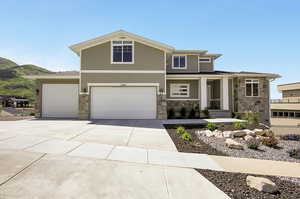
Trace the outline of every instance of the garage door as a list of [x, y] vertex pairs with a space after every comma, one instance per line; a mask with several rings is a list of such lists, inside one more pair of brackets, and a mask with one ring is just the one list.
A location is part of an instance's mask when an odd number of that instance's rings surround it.
[[92, 87], [91, 92], [91, 118], [94, 119], [156, 119], [156, 87]]
[[42, 116], [45, 117], [71, 118], [75, 118], [78, 117], [78, 91], [79, 89], [78, 84], [43, 84], [42, 99]]

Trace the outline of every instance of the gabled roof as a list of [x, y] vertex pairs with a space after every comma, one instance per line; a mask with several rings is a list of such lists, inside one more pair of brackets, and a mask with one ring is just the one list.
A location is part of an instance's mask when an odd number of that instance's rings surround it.
[[126, 36], [130, 38], [150, 46], [167, 51], [171, 51], [175, 50], [174, 47], [150, 39], [124, 31], [125, 30], [120, 30], [113, 32], [90, 40], [89, 40], [70, 46], [69, 48], [73, 51], [78, 55], [79, 55], [81, 50], [98, 45], [99, 44], [106, 42], [116, 37], [122, 37]]

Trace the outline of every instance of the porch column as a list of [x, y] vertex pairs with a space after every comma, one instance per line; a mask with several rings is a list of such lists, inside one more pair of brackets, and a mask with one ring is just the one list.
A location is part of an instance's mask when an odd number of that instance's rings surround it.
[[225, 110], [229, 110], [229, 94], [228, 81], [228, 77], [223, 77], [222, 80], [222, 106], [223, 104], [222, 109]]
[[207, 108], [207, 78], [203, 77], [201, 79], [201, 90], [200, 88], [201, 94], [201, 100], [200, 98], [201, 106], [201, 110], [203, 110]]

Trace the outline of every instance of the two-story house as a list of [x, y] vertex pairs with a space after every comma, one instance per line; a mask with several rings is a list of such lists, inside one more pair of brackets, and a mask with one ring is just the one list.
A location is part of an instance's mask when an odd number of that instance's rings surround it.
[[256, 111], [260, 113], [263, 122], [269, 123], [269, 80], [280, 77], [276, 74], [245, 72], [228, 72], [215, 70], [214, 63], [222, 54], [209, 53], [205, 50], [178, 50], [171, 46], [121, 30], [103, 36], [73, 45], [69, 48], [80, 57], [80, 73], [71, 72], [29, 77], [37, 80], [38, 84], [37, 95], [37, 115], [43, 117], [67, 117], [85, 119], [166, 119], [171, 114], [176, 117], [183, 113], [188, 118], [192, 109], [197, 118], [202, 111], [207, 109], [213, 117], [230, 117], [232, 112]]

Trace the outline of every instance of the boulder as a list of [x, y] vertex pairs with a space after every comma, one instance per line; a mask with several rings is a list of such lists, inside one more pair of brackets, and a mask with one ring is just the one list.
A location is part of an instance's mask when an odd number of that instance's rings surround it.
[[219, 138], [223, 138], [223, 132], [218, 130], [214, 130], [213, 133], [215, 137]]
[[270, 137], [274, 137], [274, 135], [273, 131], [269, 129], [265, 129], [264, 132], [264, 136]]
[[266, 178], [261, 177], [247, 176], [246, 181], [247, 185], [252, 188], [256, 189], [256, 190], [268, 193], [276, 193], [278, 192], [278, 188], [276, 184], [270, 180]]
[[255, 137], [255, 132], [251, 130], [247, 129], [242, 130], [247, 133], [245, 134]]
[[202, 136], [205, 136], [210, 137], [214, 136], [214, 133], [210, 130], [202, 130], [204, 131], [199, 131], [198, 134]]
[[255, 129], [253, 130], [256, 136], [264, 136], [265, 134], [264, 130], [262, 129]]
[[244, 149], [243, 145], [239, 143], [232, 139], [228, 138], [227, 138], [225, 142], [225, 143], [228, 148], [242, 150]]
[[256, 139], [254, 137], [250, 135], [246, 135], [244, 138], [245, 141], [247, 141], [251, 139]]
[[233, 137], [244, 137], [246, 134], [246, 132], [242, 130], [236, 130], [238, 131], [233, 131]]
[[232, 138], [233, 136], [233, 131], [224, 131], [223, 133], [223, 137], [226, 138]]

